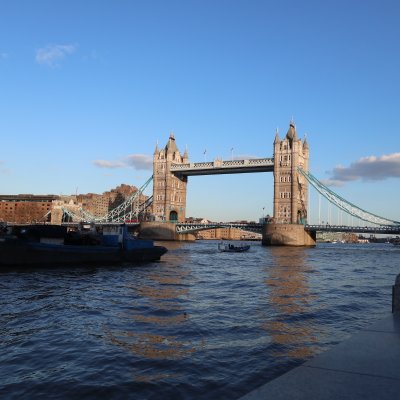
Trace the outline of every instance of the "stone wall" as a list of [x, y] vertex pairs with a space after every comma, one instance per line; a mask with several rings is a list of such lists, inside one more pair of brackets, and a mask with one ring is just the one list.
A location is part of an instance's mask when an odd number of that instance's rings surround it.
[[194, 234], [187, 233], [185, 234], [180, 234], [176, 233], [176, 224], [171, 222], [160, 222], [141, 222], [140, 225], [139, 238], [166, 241], [193, 241], [196, 239]]
[[316, 242], [315, 232], [309, 232], [304, 229], [304, 225], [298, 224], [279, 224], [272, 223], [264, 225], [263, 229], [263, 233], [262, 244], [268, 246], [315, 246]]

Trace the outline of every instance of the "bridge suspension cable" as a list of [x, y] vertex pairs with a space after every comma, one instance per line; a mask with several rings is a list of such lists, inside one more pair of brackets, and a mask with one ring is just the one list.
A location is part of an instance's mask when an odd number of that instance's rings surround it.
[[[79, 209], [79, 214], [64, 207], [62, 207], [63, 213], [72, 219], [87, 222], [124, 222], [133, 220], [138, 218], [139, 214], [145, 210], [152, 202], [153, 196], [150, 197], [140, 204], [140, 197], [149, 184], [153, 181], [153, 176], [151, 176], [140, 188], [131, 195], [122, 203], [106, 214], [101, 217], [96, 217], [82, 208]], [[136, 206], [132, 206], [136, 204]]]
[[400, 225], [400, 222], [388, 219], [374, 214], [364, 210], [350, 202], [346, 200], [337, 194], [327, 187], [316, 178], [309, 172], [304, 171], [302, 168], [298, 167], [298, 170], [317, 191], [322, 195], [329, 201], [340, 209], [344, 211], [353, 216], [365, 221], [378, 225]]
[[142, 186], [142, 187], [130, 196], [120, 205], [112, 210], [104, 216], [99, 219], [98, 222], [120, 222], [124, 221], [128, 217], [132, 217], [132, 211], [126, 212], [128, 207], [131, 207], [135, 200], [139, 200], [141, 195], [153, 179], [152, 175]]

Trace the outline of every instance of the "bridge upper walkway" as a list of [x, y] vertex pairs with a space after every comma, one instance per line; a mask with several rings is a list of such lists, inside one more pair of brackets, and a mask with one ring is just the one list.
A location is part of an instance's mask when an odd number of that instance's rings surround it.
[[203, 175], [224, 174], [242, 173], [265, 172], [273, 172], [274, 168], [274, 158], [263, 158], [259, 159], [232, 160], [228, 161], [217, 160], [210, 162], [189, 163], [179, 164], [172, 164], [170, 170], [174, 174], [185, 176]]

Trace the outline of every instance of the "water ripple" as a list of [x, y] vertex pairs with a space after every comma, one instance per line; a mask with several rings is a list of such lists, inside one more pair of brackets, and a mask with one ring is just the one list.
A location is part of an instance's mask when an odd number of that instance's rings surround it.
[[313, 249], [291, 248], [268, 248], [254, 242], [248, 254], [217, 253], [215, 241], [201, 241], [193, 243], [162, 243], [171, 249], [160, 262], [136, 266], [89, 268], [85, 267], [2, 272], [0, 286], [0, 397], [10, 399], [72, 399], [230, 399], [235, 398], [331, 346], [390, 310], [390, 289], [398, 272], [399, 252], [386, 245], [319, 245]]

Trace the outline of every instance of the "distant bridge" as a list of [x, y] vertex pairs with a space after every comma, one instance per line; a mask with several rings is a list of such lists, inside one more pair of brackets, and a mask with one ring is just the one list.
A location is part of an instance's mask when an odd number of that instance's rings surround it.
[[304, 229], [309, 231], [328, 232], [359, 233], [382, 234], [392, 234], [396, 235], [400, 234], [400, 225], [375, 226], [363, 226], [365, 227], [357, 226], [331, 225], [327, 224], [328, 225], [315, 225], [307, 224]]

